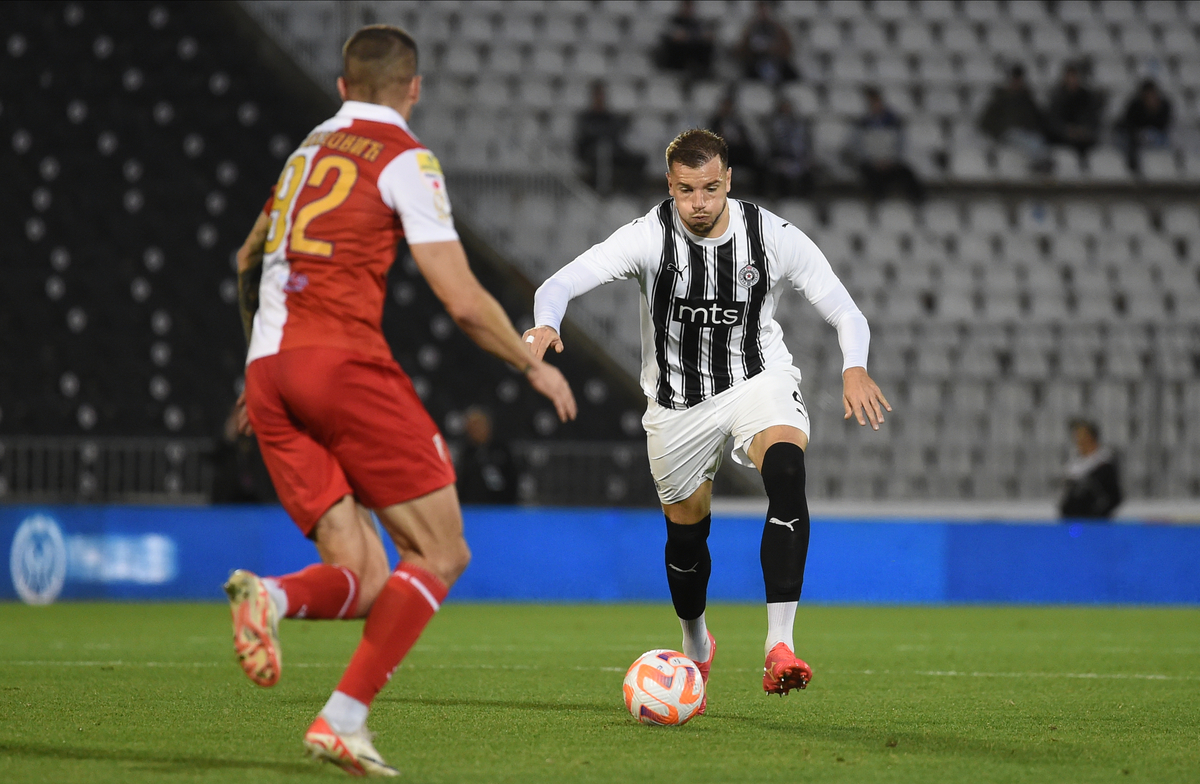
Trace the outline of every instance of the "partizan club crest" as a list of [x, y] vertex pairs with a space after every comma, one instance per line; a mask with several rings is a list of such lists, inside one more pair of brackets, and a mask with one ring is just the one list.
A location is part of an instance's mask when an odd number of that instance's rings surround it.
[[738, 279], [740, 284], [747, 288], [751, 288], [759, 282], [761, 276], [759, 271], [753, 264], [748, 264], [738, 272]]

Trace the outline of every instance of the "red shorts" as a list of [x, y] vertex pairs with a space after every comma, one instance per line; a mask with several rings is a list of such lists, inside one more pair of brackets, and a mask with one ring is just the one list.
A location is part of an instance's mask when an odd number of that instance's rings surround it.
[[408, 377], [394, 361], [374, 359], [339, 348], [303, 347], [253, 360], [246, 372], [247, 411], [267, 467], [284, 508], [307, 536], [321, 516], [344, 496], [351, 493], [367, 508], [378, 509], [417, 498], [455, 482], [455, 475], [444, 440], [416, 393]]

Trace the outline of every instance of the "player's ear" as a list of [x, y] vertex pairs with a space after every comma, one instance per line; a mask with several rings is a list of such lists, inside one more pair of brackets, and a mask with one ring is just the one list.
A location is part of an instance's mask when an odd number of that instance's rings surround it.
[[729, 193], [731, 189], [732, 168], [727, 166], [725, 176], [725, 193]]
[[419, 74], [412, 77], [408, 90], [408, 97], [411, 105], [415, 105], [420, 100], [422, 83], [421, 77]]
[[347, 100], [347, 90], [345, 81], [343, 77], [339, 76], [336, 82], [337, 89], [340, 97], [343, 101]]

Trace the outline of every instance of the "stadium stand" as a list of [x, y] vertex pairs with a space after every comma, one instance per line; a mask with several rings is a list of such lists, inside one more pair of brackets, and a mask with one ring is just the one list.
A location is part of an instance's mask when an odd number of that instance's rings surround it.
[[[337, 106], [298, 74], [277, 71], [258, 42], [237, 32], [248, 19], [233, 4], [22, 3], [6, 4], [0, 115], [0, 167], [9, 177], [4, 206], [15, 219], [0, 224], [5, 280], [0, 295], [0, 499], [139, 499], [161, 496], [202, 501], [213, 472], [202, 460], [220, 433], [241, 382], [244, 343], [237, 315], [234, 253], [296, 141]], [[625, 471], [630, 456], [592, 458], [592, 441], [638, 443], [641, 397], [629, 378], [606, 367], [606, 355], [588, 350], [586, 334], [567, 335], [575, 350], [560, 362], [575, 384], [582, 417], [564, 426], [515, 373], [479, 351], [454, 327], [402, 248], [390, 279], [384, 330], [429, 409], [451, 440], [462, 436], [464, 408], [478, 404], [492, 409], [497, 439], [516, 443], [520, 456], [541, 445], [521, 480], [525, 500], [626, 503], [653, 499], [647, 470]], [[529, 323], [533, 289], [460, 223], [473, 266], [518, 324]], [[552, 462], [557, 470], [586, 458], [590, 475], [573, 484], [559, 479], [538, 489], [539, 466]]]
[[[811, 233], [855, 295], [874, 326], [872, 369], [899, 405], [885, 432], [871, 434], [840, 426], [840, 364], [832, 333], [795, 297], [780, 310], [816, 417], [809, 489], [814, 498], [1040, 498], [1053, 496], [1067, 443], [1066, 420], [1082, 412], [1094, 416], [1123, 457], [1129, 497], [1197, 496], [1200, 430], [1183, 415], [1200, 403], [1200, 134], [1196, 112], [1200, 91], [1199, 4], [1157, 0], [1141, 2], [790, 1], [774, 4], [793, 39], [801, 80], [779, 88], [810, 119], [823, 185], [813, 202], [757, 199]], [[337, 77], [336, 42], [358, 24], [389, 21], [409, 28], [423, 45], [427, 89], [414, 126], [443, 156], [461, 211], [535, 282], [661, 198], [658, 192], [600, 198], [578, 182], [570, 153], [575, 119], [593, 79], [605, 79], [612, 107], [634, 117], [627, 141], [654, 162], [676, 131], [705, 121], [731, 82], [754, 132], [774, 106], [774, 91], [739, 79], [731, 57], [719, 57], [713, 80], [694, 82], [655, 70], [652, 51], [675, 2], [284, 2], [253, 0], [244, 6], [324, 86]], [[1046, 170], [1032, 170], [1023, 154], [981, 135], [976, 122], [989, 93], [1011, 64], [1021, 64], [1042, 102], [1067, 62], [1083, 63], [1088, 82], [1104, 99], [1101, 142], [1082, 160], [1072, 150], [1056, 149]], [[850, 125], [863, 111], [860, 89], [876, 83], [906, 121], [909, 161], [931, 189], [931, 201], [865, 203], [842, 156]], [[1140, 172], [1131, 171], [1113, 129], [1140, 80], [1154, 78], [1175, 106], [1169, 146], [1143, 152]], [[571, 311], [631, 373], [637, 362], [636, 289], [616, 286], [582, 298]], [[750, 2], [705, 2], [699, 13], [716, 24], [717, 43], [728, 52], [754, 8]], [[657, 192], [657, 166], [647, 172]]]

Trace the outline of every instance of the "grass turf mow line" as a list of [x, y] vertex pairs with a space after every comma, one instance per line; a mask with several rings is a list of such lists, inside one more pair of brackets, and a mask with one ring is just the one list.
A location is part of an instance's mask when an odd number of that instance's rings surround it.
[[[618, 781], [643, 776], [704, 782], [815, 781], [1200, 781], [1200, 612], [1194, 609], [802, 607], [797, 624], [798, 650], [816, 669], [812, 687], [782, 699], [767, 699], [759, 685], [765, 622], [759, 606], [714, 605], [707, 614], [721, 644], [710, 685], [710, 714], [675, 730], [638, 726], [621, 706], [620, 679], [629, 663], [647, 648], [678, 646], [678, 627], [669, 605], [449, 605], [445, 607], [380, 698], [370, 720], [381, 752], [414, 782]], [[284, 622], [284, 677], [273, 690], [253, 688], [233, 662], [226, 607], [219, 605], [66, 604], [40, 608], [0, 604], [0, 750], [0, 782], [153, 782], [163, 781], [337, 781], [342, 774], [303, 761], [298, 739], [337, 678], [361, 632], [361, 623]]]

